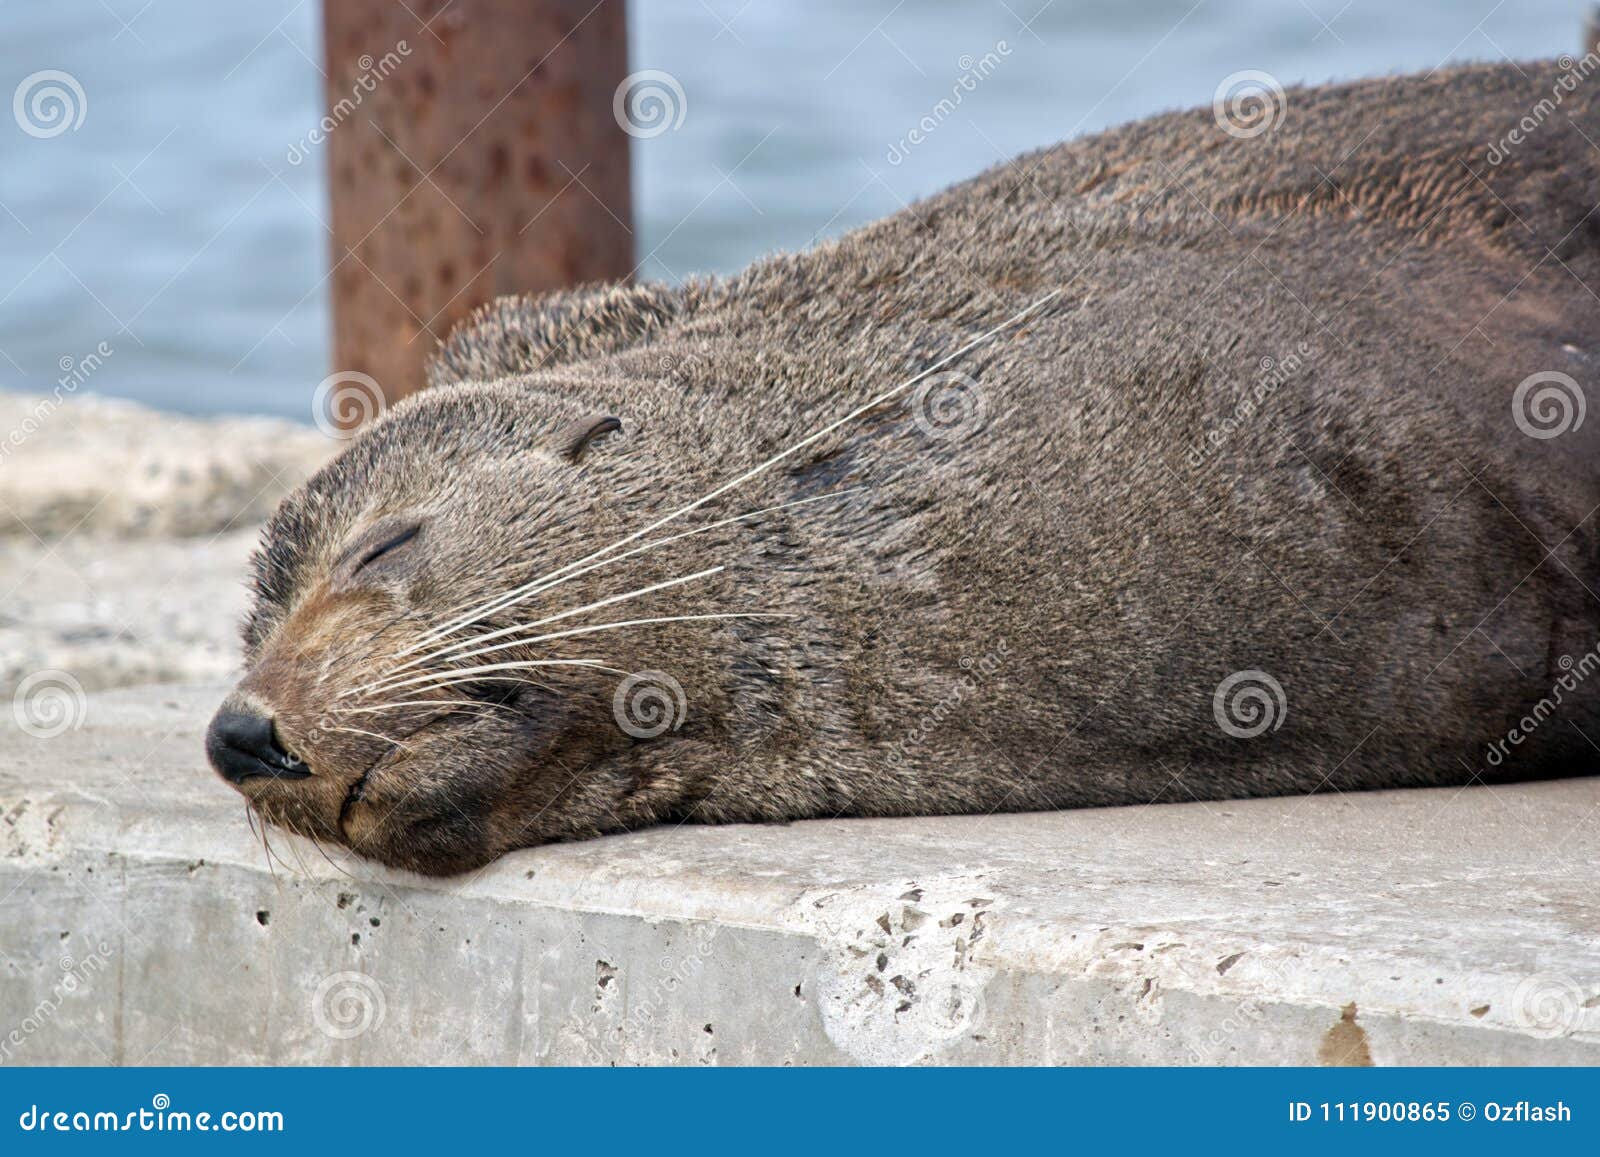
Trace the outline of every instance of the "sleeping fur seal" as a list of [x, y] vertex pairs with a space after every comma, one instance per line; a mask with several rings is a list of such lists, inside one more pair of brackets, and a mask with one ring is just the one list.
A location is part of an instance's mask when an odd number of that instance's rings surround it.
[[[1164, 116], [1025, 156], [812, 251], [763, 260], [737, 276], [670, 287], [609, 285], [485, 306], [438, 352], [428, 390], [393, 407], [281, 506], [263, 534], [245, 639], [248, 669], [208, 732], [211, 760], [268, 821], [422, 873], [459, 873], [519, 847], [664, 823], [986, 812], [1464, 783], [1584, 772], [1600, 739], [1599, 566], [1600, 422], [1581, 420], [1600, 345], [1600, 121], [1591, 92], [1550, 63], [1480, 67], [1288, 93], [1283, 123], [1260, 136], [1230, 136], [1208, 109]], [[1559, 91], [1552, 113], [1510, 146], [1506, 132]]]

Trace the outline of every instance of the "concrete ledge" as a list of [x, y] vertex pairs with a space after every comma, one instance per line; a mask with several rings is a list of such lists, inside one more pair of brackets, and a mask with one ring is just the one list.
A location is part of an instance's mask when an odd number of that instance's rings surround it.
[[403, 876], [275, 835], [273, 845], [293, 869], [270, 868], [238, 802], [204, 767], [199, 732], [222, 687], [113, 691], [89, 698], [81, 727], [47, 739], [6, 731], [0, 745], [0, 1063], [1264, 1063], [1600, 1063], [1600, 868], [1596, 864], [1600, 778], [1521, 786], [1008, 816], [663, 830], [517, 853], [475, 877], [441, 882]]

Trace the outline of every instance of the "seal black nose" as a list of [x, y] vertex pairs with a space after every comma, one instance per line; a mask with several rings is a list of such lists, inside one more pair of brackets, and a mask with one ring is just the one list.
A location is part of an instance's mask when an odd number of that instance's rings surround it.
[[279, 779], [300, 779], [312, 774], [306, 765], [284, 749], [278, 741], [272, 720], [268, 716], [225, 708], [216, 714], [208, 728], [206, 746], [207, 757], [222, 777], [237, 785], [252, 777], [264, 776]]

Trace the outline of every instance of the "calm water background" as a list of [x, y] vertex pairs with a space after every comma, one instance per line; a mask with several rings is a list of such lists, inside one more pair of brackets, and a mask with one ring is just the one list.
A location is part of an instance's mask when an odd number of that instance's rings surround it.
[[[1019, 152], [1168, 108], [1208, 104], [1221, 78], [1242, 69], [1265, 69], [1286, 85], [1432, 68], [1449, 61], [1553, 56], [1578, 47], [1582, 5], [1565, 0], [1280, 0], [1053, 0], [907, 0], [672, 0], [645, 0], [632, 6], [632, 68], [672, 72], [688, 98], [681, 129], [634, 145], [641, 275], [671, 281], [693, 272], [728, 272], [771, 250], [798, 248], [871, 219]], [[285, 155], [321, 115], [317, 0], [0, 0], [0, 97], [38, 69], [63, 69], [83, 84], [88, 110], [79, 130], [34, 140], [0, 114], [0, 388], [48, 390], [66, 359], [80, 359], [105, 341], [113, 351], [89, 388], [193, 412], [268, 411], [308, 420], [311, 388], [329, 371], [322, 150], [293, 167]], [[890, 151], [950, 91], [965, 66], [1003, 42], [1010, 55], [928, 139], [895, 164]]]

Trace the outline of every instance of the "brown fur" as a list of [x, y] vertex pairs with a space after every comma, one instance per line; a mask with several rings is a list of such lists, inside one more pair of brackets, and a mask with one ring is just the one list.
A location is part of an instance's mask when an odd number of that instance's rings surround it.
[[[1496, 167], [1485, 151], [1552, 89], [1559, 72], [1550, 63], [1476, 68], [1290, 93], [1283, 125], [1249, 141], [1221, 133], [1209, 109], [1164, 116], [1018, 159], [840, 240], [685, 288], [611, 286], [493, 304], [456, 332], [437, 357], [434, 388], [395, 407], [282, 506], [264, 535], [241, 701], [269, 711], [311, 778], [246, 781], [245, 791], [268, 819], [399, 866], [454, 873], [521, 846], [666, 822], [977, 812], [1440, 784], [1585, 771], [1600, 740], [1600, 687], [1581, 686], [1497, 767], [1484, 756], [1598, 637], [1595, 505], [1600, 502], [1600, 419], [1548, 441], [1523, 436], [1511, 419], [1511, 392], [1530, 373], [1556, 369], [1593, 384], [1600, 282], [1600, 116], [1584, 87]], [[611, 543], [811, 433], [1056, 288], [1040, 313], [950, 366], [975, 382], [984, 417], [941, 431], [917, 419], [919, 392], [885, 405], [660, 534], [812, 495], [854, 492], [736, 524], [597, 571], [472, 626], [484, 632], [716, 565], [723, 573], [546, 628], [658, 615], [776, 611], [795, 616], [651, 625], [530, 645], [495, 658], [594, 657], [623, 672], [666, 671], [686, 694], [682, 728], [641, 743], [613, 718], [616, 675], [550, 666], [519, 682], [430, 693], [462, 704], [347, 715], [398, 696], [344, 694], [393, 670], [405, 647], [468, 607]], [[1212, 712], [1219, 682], [1250, 668], [1271, 673], [1286, 695], [1278, 728], [1249, 739], [1225, 733]], [[617, 414], [624, 426], [569, 461], [552, 432], [593, 414]], [[361, 554], [411, 524], [419, 534], [366, 568]], [[1259, 390], [1268, 357], [1282, 384]]]

